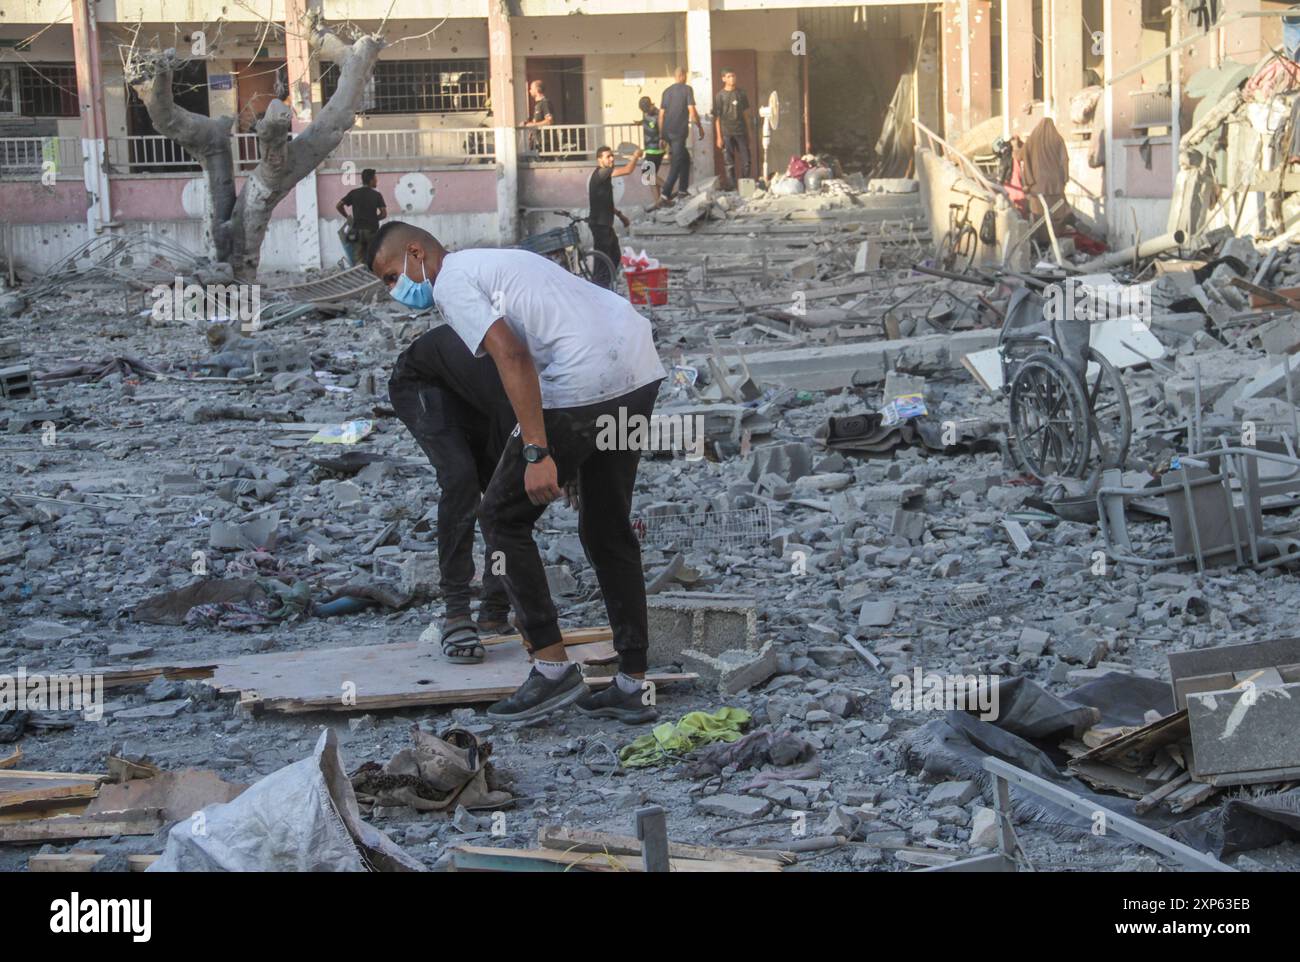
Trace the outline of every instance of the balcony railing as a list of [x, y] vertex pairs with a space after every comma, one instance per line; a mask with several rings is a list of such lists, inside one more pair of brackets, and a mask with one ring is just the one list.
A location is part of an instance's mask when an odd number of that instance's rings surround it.
[[40, 180], [49, 169], [59, 179], [83, 179], [83, 165], [80, 140], [76, 138], [60, 137], [16, 137], [12, 138], [0, 138], [0, 180]]
[[[334, 172], [351, 166], [404, 169], [411, 165], [494, 164], [497, 153], [493, 128], [449, 128], [443, 129], [370, 130], [350, 130], [320, 168]], [[616, 150], [627, 144], [642, 146], [642, 127], [637, 123], [614, 124], [558, 125], [517, 131], [521, 163], [532, 163], [593, 160], [598, 147], [606, 144]], [[82, 179], [81, 139], [74, 137], [0, 138], [0, 179], [38, 180], [52, 159], [58, 179]], [[158, 134], [110, 138], [106, 149], [110, 171], [114, 176], [196, 172], [200, 169], [196, 160], [175, 141]], [[249, 171], [261, 157], [256, 133], [238, 133], [231, 136], [231, 148], [238, 171]]]
[[518, 147], [520, 160], [524, 162], [579, 160], [591, 160], [600, 146], [609, 146], [617, 152], [620, 144], [629, 143], [642, 147], [642, 128], [639, 123], [620, 124], [551, 125], [542, 127], [520, 129]]

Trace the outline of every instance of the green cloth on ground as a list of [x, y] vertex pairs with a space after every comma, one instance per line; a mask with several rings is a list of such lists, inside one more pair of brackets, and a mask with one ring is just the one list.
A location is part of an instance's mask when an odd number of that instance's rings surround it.
[[711, 714], [703, 711], [696, 711], [686, 714], [676, 723], [666, 722], [655, 727], [651, 733], [639, 737], [621, 749], [619, 757], [624, 767], [649, 767], [682, 756], [699, 747], [716, 742], [735, 742], [741, 737], [741, 730], [751, 719], [750, 713], [742, 709], [724, 706]]

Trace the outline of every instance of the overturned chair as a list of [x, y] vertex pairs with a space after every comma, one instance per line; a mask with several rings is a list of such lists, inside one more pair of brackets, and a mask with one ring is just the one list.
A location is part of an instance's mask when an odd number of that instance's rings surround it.
[[[1257, 447], [1230, 447], [1224, 439], [1219, 447], [1181, 457], [1162, 477], [1163, 484], [1137, 488], [1123, 486], [1119, 470], [1104, 471], [1097, 495], [1100, 527], [1107, 546], [1107, 554], [1115, 561], [1154, 569], [1195, 565], [1199, 573], [1212, 566], [1230, 565], [1261, 570], [1300, 561], [1300, 520], [1290, 519], [1265, 527], [1264, 512], [1300, 505], [1300, 461], [1289, 438], [1279, 442], [1261, 440]], [[1146, 513], [1168, 519], [1172, 533], [1172, 553], [1154, 557], [1137, 554], [1130, 537], [1126, 509], [1130, 504]]]

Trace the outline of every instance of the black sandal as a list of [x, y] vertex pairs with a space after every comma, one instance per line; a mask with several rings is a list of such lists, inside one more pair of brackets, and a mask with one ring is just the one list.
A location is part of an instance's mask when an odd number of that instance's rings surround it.
[[468, 664], [481, 663], [485, 657], [485, 649], [481, 643], [473, 620], [466, 615], [444, 621], [442, 628], [441, 646], [444, 656], [453, 663]]

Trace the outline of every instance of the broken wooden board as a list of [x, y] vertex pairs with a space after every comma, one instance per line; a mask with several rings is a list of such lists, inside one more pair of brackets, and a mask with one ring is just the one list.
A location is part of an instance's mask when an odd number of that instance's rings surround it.
[[[643, 864], [640, 856], [558, 851], [547, 849], [516, 849], [473, 846], [457, 846], [449, 849], [452, 871], [540, 871], [643, 872]], [[738, 870], [734, 859], [694, 859], [669, 857], [670, 872], [704, 873], [733, 872]], [[760, 871], [780, 871], [779, 866], [774, 862], [765, 862]]]
[[90, 838], [104, 838], [116, 835], [153, 835], [166, 824], [159, 811], [139, 811], [129, 813], [113, 813], [95, 816], [69, 815], [0, 824], [0, 843], [31, 843]]
[[1105, 743], [1068, 763], [1071, 771], [1081, 764], [1098, 763], [1115, 766], [1131, 772], [1144, 772], [1151, 767], [1152, 759], [1160, 748], [1171, 745], [1189, 737], [1188, 712], [1184, 709]]
[[97, 796], [100, 783], [107, 779], [107, 775], [14, 770], [0, 771], [0, 815], [38, 810], [46, 806], [60, 806], [76, 803], [86, 804]]
[[[542, 848], [567, 852], [600, 853], [641, 858], [641, 841], [631, 836], [551, 825], [544, 825], [538, 829], [538, 842]], [[670, 859], [724, 860], [734, 862], [736, 871], [780, 871], [781, 866], [795, 863], [797, 857], [791, 852], [782, 851], [742, 853], [714, 846], [702, 846], [669, 841], [668, 848]]]
[[[32, 856], [28, 862], [28, 870], [32, 872], [51, 873], [90, 873], [105, 856], [97, 853], [84, 853], [74, 852], [66, 854], [44, 854]], [[128, 868], [130, 872], [144, 872], [161, 856], [152, 854], [127, 855]]]
[[23, 757], [23, 752], [21, 747], [16, 747], [10, 755], [0, 759], [0, 770], [10, 769], [16, 767]]
[[[318, 649], [244, 656], [217, 667], [208, 683], [223, 693], [237, 693], [245, 710], [296, 713], [316, 711], [361, 711], [445, 704], [466, 704], [498, 701], [514, 692], [528, 675], [532, 661], [520, 645], [494, 646], [482, 664], [463, 665], [447, 662], [438, 647], [416, 642], [331, 649]], [[647, 679], [657, 685], [697, 678], [693, 673], [647, 675]], [[611, 682], [612, 676], [590, 677], [587, 683], [597, 687]], [[604, 660], [608, 653], [602, 648], [598, 660]]]
[[85, 810], [86, 816], [113, 813], [131, 813], [143, 810], [158, 810], [169, 823], [190, 818], [194, 813], [209, 805], [229, 802], [242, 793], [248, 786], [225, 782], [214, 771], [187, 769], [182, 771], [164, 772], [149, 778], [134, 779], [120, 784], [104, 785], [95, 799]]
[[[147, 684], [160, 676], [170, 681], [198, 680], [207, 681], [220, 666], [237, 662], [243, 658], [256, 656], [239, 656], [226, 662], [208, 660], [202, 661], [186, 661], [97, 668], [93, 670], [104, 679], [104, 687], [109, 688]], [[607, 625], [589, 628], [566, 629], [561, 633], [566, 646], [612, 640], [612, 631]], [[513, 643], [522, 645], [522, 636], [518, 634], [488, 636], [481, 640], [488, 647]]]

